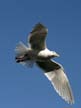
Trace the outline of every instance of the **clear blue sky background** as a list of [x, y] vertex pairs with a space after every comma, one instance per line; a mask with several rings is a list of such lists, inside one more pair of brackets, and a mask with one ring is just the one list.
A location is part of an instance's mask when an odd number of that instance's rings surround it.
[[[80, 86], [81, 80], [81, 1], [79, 0], [0, 0], [0, 108], [79, 108], [81, 105], [81, 84]], [[61, 63], [64, 67], [67, 75], [70, 81], [73, 91], [75, 99], [75, 104], [73, 105], [68, 105], [65, 101], [60, 98], [53, 88], [50, 83], [45, 76], [44, 76], [42, 71], [35, 66], [32, 69], [24, 67], [24, 66], [16, 64], [14, 59], [15, 55], [14, 49], [19, 41], [23, 41], [26, 45], [27, 41], [27, 37], [33, 26], [39, 22], [41, 22], [47, 26], [49, 31], [48, 34], [47, 41], [48, 47], [50, 50], [54, 50], [60, 54], [60, 58], [56, 58], [55, 60]]]

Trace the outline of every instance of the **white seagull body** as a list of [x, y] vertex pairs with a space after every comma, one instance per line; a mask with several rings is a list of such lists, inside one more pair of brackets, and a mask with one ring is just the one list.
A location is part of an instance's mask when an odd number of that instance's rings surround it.
[[32, 67], [34, 63], [44, 71], [44, 74], [49, 80], [52, 84], [58, 94], [66, 101], [71, 104], [75, 103], [74, 102], [74, 99], [70, 84], [68, 79], [65, 73], [64, 74], [64, 70], [62, 66], [58, 63], [50, 59], [54, 58], [52, 57], [57, 57], [59, 56], [56, 52], [48, 50], [46, 46], [46, 40], [45, 42], [46, 36], [48, 31], [46, 27], [40, 23], [39, 23], [33, 28], [32, 32], [29, 35], [29, 47], [26, 46], [21, 42], [18, 44], [15, 50], [16, 50], [16, 56], [15, 58], [17, 63], [25, 64], [26, 65]]

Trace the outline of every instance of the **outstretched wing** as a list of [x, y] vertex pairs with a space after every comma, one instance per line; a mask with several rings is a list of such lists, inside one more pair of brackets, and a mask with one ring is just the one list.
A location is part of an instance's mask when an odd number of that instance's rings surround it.
[[39, 50], [37, 51], [45, 49], [46, 45], [45, 40], [47, 32], [47, 28], [43, 25], [41, 23], [37, 23], [39, 24], [36, 24], [29, 36], [29, 43], [31, 48], [35, 50]]
[[49, 61], [39, 62], [40, 61], [36, 62], [39, 67], [45, 71], [45, 73], [44, 73], [46, 77], [50, 80], [57, 93], [66, 101], [71, 104], [75, 103], [74, 102], [74, 100], [72, 92], [69, 81], [65, 73], [64, 74], [64, 70], [63, 67], [59, 64], [51, 60], [47, 60]]

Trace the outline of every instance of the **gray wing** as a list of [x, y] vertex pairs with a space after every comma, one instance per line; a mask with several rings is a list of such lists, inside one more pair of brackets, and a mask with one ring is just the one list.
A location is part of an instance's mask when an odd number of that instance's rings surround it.
[[40, 61], [36, 62], [39, 67], [45, 71], [45, 73], [44, 73], [46, 77], [50, 80], [57, 93], [66, 101], [71, 104], [75, 103], [74, 102], [74, 100], [72, 92], [69, 81], [65, 73], [64, 74], [64, 70], [63, 67], [59, 64], [51, 60], [47, 60], [49, 61], [39, 62]]
[[47, 32], [47, 28], [43, 25], [41, 23], [37, 23], [39, 24], [36, 24], [29, 36], [29, 43], [31, 48], [35, 50], [41, 50], [45, 49], [46, 45], [45, 41]]

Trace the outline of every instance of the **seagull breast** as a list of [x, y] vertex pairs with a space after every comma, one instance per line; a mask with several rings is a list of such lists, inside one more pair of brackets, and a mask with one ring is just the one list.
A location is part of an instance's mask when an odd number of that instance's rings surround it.
[[43, 51], [42, 49], [40, 52], [39, 51], [37, 56], [39, 59], [43, 59], [46, 60], [50, 59], [54, 57], [58, 57], [59, 56], [56, 52], [48, 50], [46, 47]]

